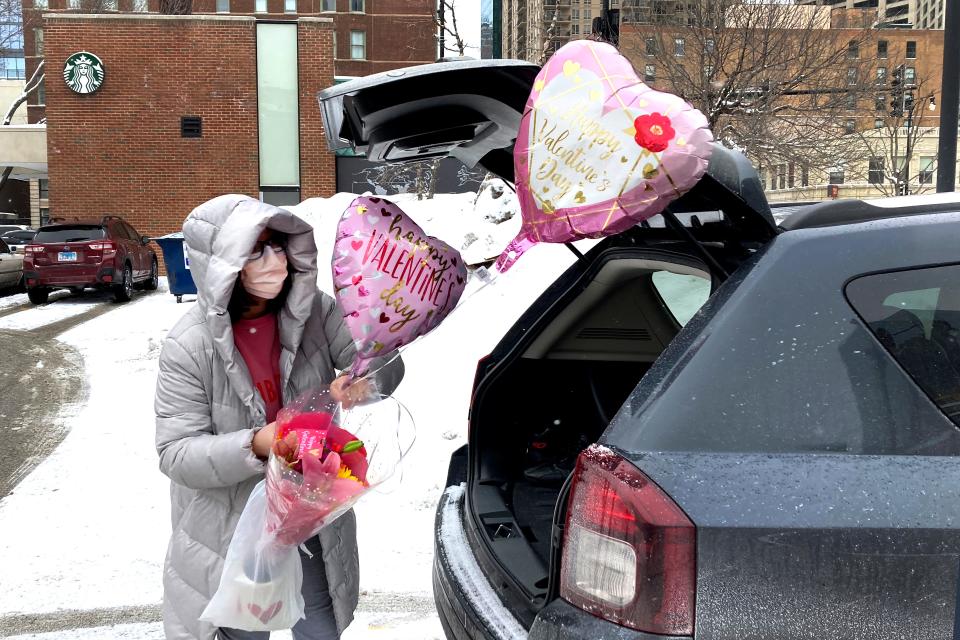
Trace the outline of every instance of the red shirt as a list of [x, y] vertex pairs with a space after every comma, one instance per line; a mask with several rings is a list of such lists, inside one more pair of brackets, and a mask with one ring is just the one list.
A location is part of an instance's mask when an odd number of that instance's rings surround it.
[[278, 320], [276, 314], [269, 314], [253, 319], [241, 319], [233, 324], [234, 342], [244, 360], [251, 375], [251, 379], [264, 401], [267, 423], [273, 422], [282, 404], [281, 376], [279, 363], [281, 350], [278, 328]]

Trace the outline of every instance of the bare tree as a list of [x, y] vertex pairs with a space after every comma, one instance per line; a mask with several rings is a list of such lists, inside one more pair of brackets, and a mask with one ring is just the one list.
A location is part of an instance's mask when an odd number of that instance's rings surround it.
[[[850, 163], [847, 173], [855, 180], [868, 182], [880, 195], [891, 196], [934, 191], [933, 174], [936, 169], [936, 142], [939, 122], [935, 114], [936, 104], [932, 89], [936, 82], [931, 78], [903, 78], [904, 63], [894, 67], [894, 75], [901, 74], [895, 81], [899, 86], [895, 89], [885, 84], [876, 88], [876, 116], [871, 126], [866, 123], [847, 136], [847, 144], [860, 161]], [[918, 173], [911, 173], [912, 160], [919, 154], [927, 163], [918, 167]]]
[[624, 1], [620, 39], [621, 50], [653, 86], [681, 95], [704, 113], [716, 137], [727, 146], [742, 149], [757, 166], [772, 166], [787, 162], [811, 169], [824, 168], [843, 160], [849, 152], [842, 139], [850, 114], [873, 88], [869, 65], [859, 54], [872, 37], [866, 25], [850, 25], [844, 29], [831, 28], [830, 7], [756, 3], [739, 0], [699, 0], [693, 3]]
[[460, 33], [457, 21], [457, 0], [439, 0], [440, 4], [434, 11], [434, 20], [438, 31], [437, 40], [441, 47], [440, 56], [445, 58], [447, 53], [452, 53], [459, 57], [463, 57], [467, 45]]

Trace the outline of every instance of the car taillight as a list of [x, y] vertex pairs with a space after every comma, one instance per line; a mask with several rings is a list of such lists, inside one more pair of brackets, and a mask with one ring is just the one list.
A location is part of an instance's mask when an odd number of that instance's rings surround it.
[[694, 525], [678, 506], [661, 489], [629, 462], [605, 447], [594, 445], [580, 454], [574, 473], [568, 508], [561, 569], [560, 593], [562, 598], [592, 614], [618, 624], [649, 633], [668, 635], [692, 635], [694, 630], [696, 534]]
[[44, 247], [39, 245], [27, 245], [24, 249], [24, 253], [44, 253]]
[[89, 243], [88, 247], [93, 250], [111, 251], [115, 250], [115, 244], [112, 242], [96, 242], [94, 243]]

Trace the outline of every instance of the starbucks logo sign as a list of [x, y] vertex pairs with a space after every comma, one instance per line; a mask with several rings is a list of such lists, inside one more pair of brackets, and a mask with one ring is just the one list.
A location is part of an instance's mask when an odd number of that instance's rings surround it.
[[73, 92], [80, 94], [90, 94], [95, 92], [102, 86], [105, 76], [105, 71], [101, 60], [95, 55], [88, 52], [78, 52], [68, 58], [63, 69], [63, 77], [66, 84]]

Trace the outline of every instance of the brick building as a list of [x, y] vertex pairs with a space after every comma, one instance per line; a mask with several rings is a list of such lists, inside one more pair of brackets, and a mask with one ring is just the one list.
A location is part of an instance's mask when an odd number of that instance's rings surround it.
[[[249, 16], [262, 20], [278, 21], [295, 20], [301, 17], [324, 17], [333, 20], [333, 38], [329, 49], [334, 52], [334, 74], [340, 76], [361, 76], [392, 69], [436, 61], [436, 30], [433, 16], [434, 0], [23, 0], [23, 50], [27, 78], [44, 57], [45, 39], [43, 15], [53, 13], [71, 13], [117, 15], [127, 12], [145, 15], [170, 12], [184, 8], [194, 15]], [[44, 116], [45, 92], [30, 97], [29, 122], [40, 122]], [[184, 7], [175, 7], [178, 2]]]
[[[316, 92], [333, 84], [333, 20], [303, 17], [295, 21], [269, 23], [242, 16], [195, 15], [187, 16], [119, 14], [89, 15], [64, 13], [46, 15], [43, 28], [46, 57], [49, 65], [46, 106], [50, 213], [60, 215], [95, 216], [114, 213], [126, 217], [141, 233], [153, 236], [179, 229], [186, 214], [200, 202], [223, 193], [243, 193], [282, 205], [335, 192], [334, 157], [326, 149]], [[100, 58], [106, 76], [96, 93], [76, 94], [61, 77], [65, 61], [76, 52], [88, 52]]]

